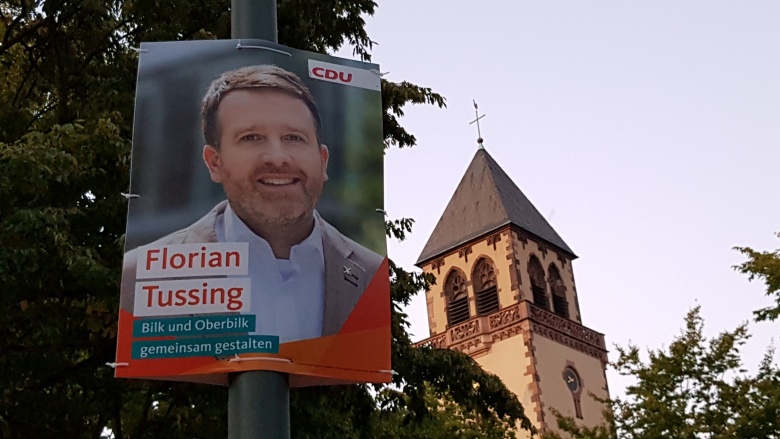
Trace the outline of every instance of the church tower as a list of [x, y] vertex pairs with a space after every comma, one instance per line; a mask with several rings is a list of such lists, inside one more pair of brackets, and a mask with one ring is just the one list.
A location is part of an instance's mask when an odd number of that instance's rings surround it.
[[604, 335], [582, 325], [572, 265], [575, 254], [486, 150], [480, 146], [417, 261], [417, 266], [435, 277], [437, 283], [426, 293], [430, 338], [417, 344], [459, 350], [473, 357], [484, 369], [498, 375], [523, 404], [527, 416], [540, 432], [558, 430], [553, 410], [573, 418], [583, 425], [594, 426], [602, 423], [604, 406], [592, 397], [605, 398], [609, 397], [605, 371], [607, 356]]

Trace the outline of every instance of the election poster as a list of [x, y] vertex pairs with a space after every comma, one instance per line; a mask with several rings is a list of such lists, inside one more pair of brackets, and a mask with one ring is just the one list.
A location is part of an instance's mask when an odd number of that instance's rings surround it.
[[125, 251], [120, 295], [119, 328], [115, 373], [117, 377], [175, 380], [227, 385], [229, 374], [254, 370], [270, 370], [289, 374], [291, 387], [368, 382], [390, 382], [390, 301], [383, 204], [383, 142], [379, 65], [301, 51], [258, 39], [145, 43], [140, 47]]

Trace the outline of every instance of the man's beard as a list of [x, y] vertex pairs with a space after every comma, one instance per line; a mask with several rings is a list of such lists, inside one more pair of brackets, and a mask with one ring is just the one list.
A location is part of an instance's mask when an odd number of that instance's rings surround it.
[[242, 221], [254, 231], [270, 227], [275, 228], [286, 228], [309, 222], [312, 218], [314, 209], [322, 193], [324, 182], [315, 181], [304, 176], [299, 176], [300, 183], [296, 183], [296, 193], [291, 196], [283, 193], [274, 194], [264, 190], [257, 178], [236, 182], [228, 175], [223, 187], [232, 209]]

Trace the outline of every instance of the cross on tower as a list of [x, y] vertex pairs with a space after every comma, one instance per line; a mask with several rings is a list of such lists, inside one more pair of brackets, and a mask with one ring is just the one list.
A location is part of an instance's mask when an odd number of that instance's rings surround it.
[[478, 121], [486, 116], [484, 114], [480, 116], [478, 112], [478, 106], [475, 100], [473, 100], [473, 102], [475, 110], [476, 119], [470, 122], [469, 124], [473, 124], [476, 123], [478, 131], [478, 137], [477, 141], [480, 149], [484, 149], [483, 140], [481, 134], [480, 126]]

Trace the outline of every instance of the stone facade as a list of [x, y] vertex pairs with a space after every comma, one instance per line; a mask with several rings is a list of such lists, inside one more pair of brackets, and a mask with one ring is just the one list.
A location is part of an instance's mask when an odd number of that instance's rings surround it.
[[[465, 243], [460, 247], [423, 264], [422, 270], [435, 276], [438, 281], [426, 295], [431, 336], [416, 345], [458, 350], [471, 356], [487, 370], [497, 374], [520, 399], [529, 417], [539, 431], [556, 430], [556, 423], [553, 410], [576, 419], [584, 425], [597, 425], [603, 422], [602, 411], [605, 407], [594, 398], [609, 398], [606, 377], [607, 351], [604, 335], [582, 325], [570, 256], [512, 225], [507, 225], [501, 229]], [[478, 315], [474, 287], [478, 285], [476, 267], [481, 262], [480, 271], [484, 271], [484, 261], [492, 264], [499, 304], [499, 311]], [[456, 274], [466, 280], [457, 288], [465, 288], [468, 295], [468, 315], [466, 320], [451, 325], [448, 311], [453, 293], [448, 290], [447, 278]], [[544, 272], [529, 270], [529, 263], [534, 257]], [[554, 302], [553, 294], [559, 294], [558, 303]], [[532, 287], [537, 287], [535, 296]]]

